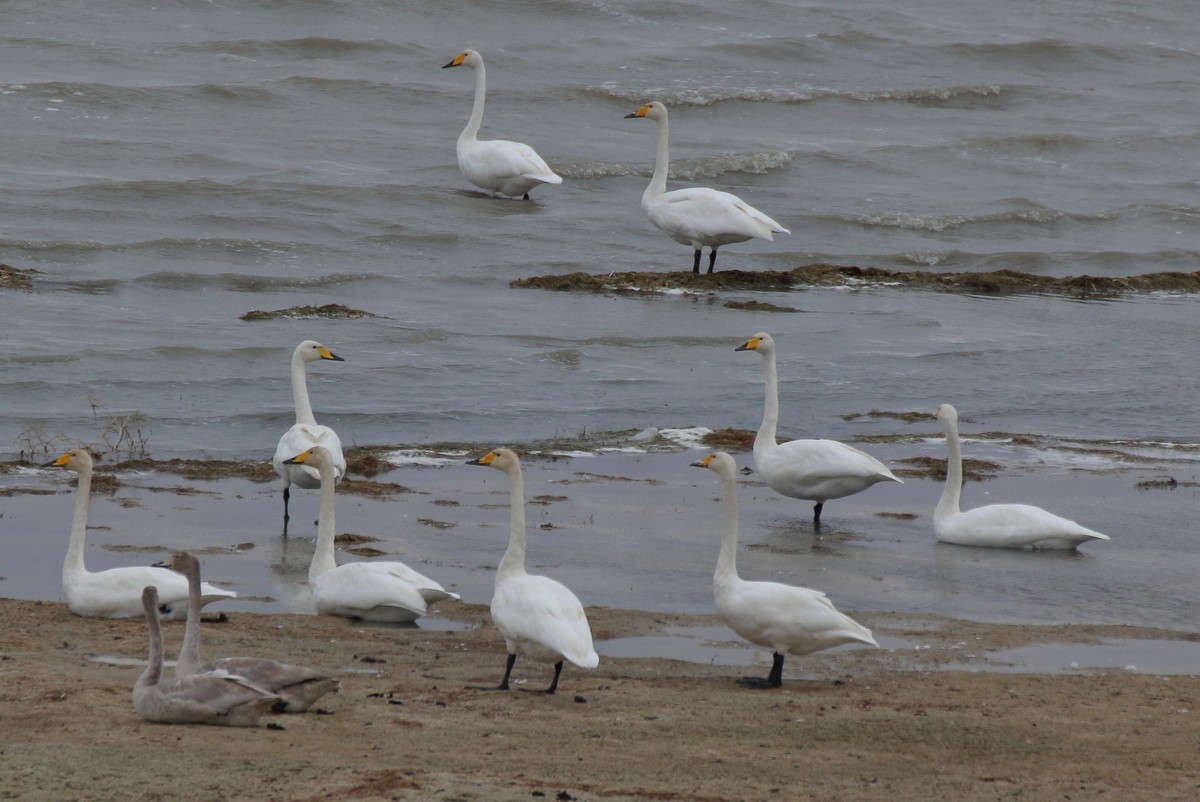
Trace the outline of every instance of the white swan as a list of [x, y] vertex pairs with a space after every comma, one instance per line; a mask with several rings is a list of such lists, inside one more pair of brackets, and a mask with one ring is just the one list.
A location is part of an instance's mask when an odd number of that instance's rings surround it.
[[508, 654], [504, 676], [497, 689], [508, 690], [511, 672], [519, 653], [539, 662], [553, 663], [555, 670], [552, 682], [544, 693], [555, 694], [565, 658], [581, 668], [594, 669], [599, 662], [584, 609], [575, 594], [559, 582], [545, 576], [527, 574], [525, 565], [526, 537], [523, 478], [519, 458], [513, 451], [501, 447], [467, 464], [488, 466], [503, 471], [507, 477], [511, 495], [510, 532], [509, 544], [497, 569], [494, 593], [490, 608], [493, 621], [506, 642]]
[[738, 575], [736, 565], [738, 526], [734, 459], [724, 452], [717, 452], [691, 465], [710, 469], [720, 477], [723, 489], [725, 519], [719, 555], [713, 581], [715, 604], [718, 616], [741, 637], [753, 644], [774, 650], [773, 665], [767, 678], [743, 678], [739, 683], [753, 688], [780, 687], [785, 654], [802, 656], [844, 644], [859, 643], [877, 646], [870, 630], [838, 611], [824, 593], [812, 589], [769, 582], [743, 580]]
[[322, 446], [330, 452], [334, 459], [335, 481], [341, 482], [347, 468], [340, 441], [335, 431], [329, 427], [317, 424], [310, 403], [306, 381], [306, 364], [320, 360], [345, 361], [318, 342], [307, 340], [297, 346], [291, 359], [291, 379], [296, 418], [296, 422], [279, 440], [272, 464], [283, 483], [284, 513], [284, 533], [286, 534], [289, 517], [290, 486], [294, 484], [300, 488], [311, 489], [319, 487], [320, 480], [317, 470], [305, 466], [285, 464], [286, 460], [314, 446]]
[[287, 460], [285, 464], [305, 465], [317, 468], [320, 478], [320, 502], [316, 545], [309, 571], [309, 581], [317, 612], [323, 615], [339, 616], [378, 622], [411, 623], [426, 613], [428, 605], [447, 598], [459, 599], [458, 594], [448, 592], [439, 584], [402, 563], [393, 561], [359, 562], [336, 565], [334, 549], [335, 529], [334, 505], [335, 501], [335, 482], [333, 458], [327, 449], [317, 445]]
[[205, 724], [256, 727], [260, 717], [281, 699], [254, 686], [235, 676], [192, 675], [166, 680], [162, 679], [163, 665], [162, 637], [157, 609], [159, 598], [155, 586], [146, 586], [141, 595], [141, 604], [147, 625], [149, 638], [149, 657], [147, 666], [135, 684], [133, 691], [133, 706], [140, 717], [153, 722], [183, 724]]
[[[150, 566], [120, 567], [93, 573], [86, 570], [84, 558], [85, 541], [94, 461], [85, 449], [76, 449], [65, 453], [43, 467], [65, 468], [79, 474], [69, 544], [62, 571], [62, 584], [68, 607], [75, 614], [86, 617], [117, 618], [135, 617], [142, 615], [142, 590], [149, 585], [157, 586], [163, 614], [182, 619], [186, 613], [187, 583], [184, 578], [167, 569]], [[200, 603], [204, 604], [238, 596], [234, 592], [204, 582]]]
[[339, 682], [310, 668], [279, 662], [271, 659], [250, 657], [229, 657], [202, 663], [200, 655], [200, 592], [201, 580], [199, 560], [190, 552], [178, 552], [159, 565], [183, 575], [188, 582], [189, 596], [184, 634], [176, 666], [176, 677], [182, 677], [194, 674], [237, 675], [256, 687], [279, 696], [281, 700], [274, 706], [274, 712], [297, 713], [307, 711], [318, 698], [339, 688]]
[[963, 476], [961, 449], [957, 426], [958, 414], [951, 404], [941, 404], [936, 415], [943, 427], [948, 447], [946, 481], [942, 495], [934, 513], [934, 530], [938, 541], [960, 545], [1000, 548], [1054, 549], [1075, 549], [1083, 543], [1095, 540], [1111, 540], [1108, 536], [1084, 527], [1073, 521], [1060, 517], [1035, 506], [1023, 504], [992, 504], [960, 512], [960, 498]]
[[658, 127], [657, 154], [652, 178], [642, 196], [641, 205], [651, 222], [673, 239], [694, 249], [693, 273], [700, 273], [701, 247], [710, 247], [708, 273], [713, 273], [718, 248], [723, 245], [742, 242], [758, 237], [772, 242], [774, 233], [791, 233], [777, 222], [732, 194], [703, 187], [686, 188], [666, 192], [666, 184], [669, 167], [668, 111], [662, 103], [656, 101], [642, 106], [624, 117], [656, 120]]
[[741, 351], [756, 351], [763, 357], [765, 384], [764, 416], [754, 442], [753, 450], [756, 468], [763, 479], [775, 492], [793, 498], [814, 501], [814, 524], [819, 524], [824, 501], [845, 497], [862, 491], [877, 483], [887, 481], [902, 483], [883, 463], [862, 451], [838, 441], [823, 439], [806, 439], [777, 443], [776, 430], [778, 419], [778, 386], [774, 340], [769, 334], [759, 332], [734, 350]]
[[459, 168], [465, 178], [473, 184], [493, 194], [499, 193], [511, 197], [521, 196], [528, 200], [530, 190], [542, 184], [559, 184], [563, 181], [529, 145], [503, 140], [478, 140], [477, 136], [481, 123], [485, 104], [486, 78], [483, 59], [478, 52], [469, 49], [460, 53], [442, 68], [466, 66], [475, 72], [475, 96], [471, 115], [467, 124], [457, 141], [456, 151]]

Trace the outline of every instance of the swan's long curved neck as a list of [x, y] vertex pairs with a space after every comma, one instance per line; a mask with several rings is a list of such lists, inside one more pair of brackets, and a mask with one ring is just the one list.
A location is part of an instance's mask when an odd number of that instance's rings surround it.
[[522, 575], [526, 573], [525, 563], [526, 549], [526, 523], [523, 476], [519, 464], [506, 469], [511, 496], [510, 535], [508, 546], [497, 570], [497, 581], [506, 576]]
[[145, 687], [157, 685], [161, 679], [163, 664], [162, 639], [159, 618], [156, 610], [146, 610], [146, 619], [149, 643], [149, 653], [147, 666], [136, 683], [140, 687]]
[[723, 489], [724, 522], [720, 550], [714, 575], [714, 583], [738, 579], [736, 563], [736, 553], [739, 536], [735, 477], [732, 473], [723, 471], [720, 475]]
[[86, 572], [84, 560], [84, 545], [90, 499], [90, 488], [92, 481], [92, 466], [84, 465], [78, 473], [76, 495], [69, 544], [63, 568], [64, 585], [70, 578], [83, 576]]
[[764, 354], [764, 410], [763, 419], [754, 442], [754, 451], [757, 455], [761, 450], [771, 448], [776, 445], [777, 425], [779, 411], [778, 398], [778, 384], [776, 362], [774, 353]]
[[306, 368], [305, 364], [298, 354], [293, 356], [291, 368], [291, 380], [297, 424], [316, 425], [306, 385]]
[[961, 448], [957, 427], [952, 423], [945, 423], [944, 428], [948, 450], [948, 456], [946, 474], [946, 481], [943, 492], [935, 511], [936, 516], [960, 512], [960, 498], [963, 475]]
[[186, 576], [188, 583], [188, 606], [183, 638], [176, 666], [176, 676], [194, 674], [200, 663], [201, 584], [198, 564], [189, 567]]
[[337, 567], [334, 550], [335, 526], [334, 504], [335, 500], [335, 477], [333, 467], [323, 462], [320, 468], [320, 494], [316, 545], [309, 571], [310, 583], [321, 575]]
[[486, 87], [485, 66], [481, 63], [474, 68], [475, 76], [475, 91], [472, 112], [467, 124], [459, 138], [460, 143], [464, 142], [475, 141], [481, 125], [485, 103]]
[[650, 182], [643, 194], [643, 203], [650, 199], [662, 195], [666, 190], [666, 186], [669, 169], [669, 144], [668, 119], [664, 118], [657, 122], [657, 144], [655, 166]]

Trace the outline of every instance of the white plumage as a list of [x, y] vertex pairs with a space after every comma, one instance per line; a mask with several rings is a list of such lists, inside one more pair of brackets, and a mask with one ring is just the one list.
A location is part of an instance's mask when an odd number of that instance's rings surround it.
[[306, 711], [320, 697], [339, 688], [338, 681], [312, 669], [265, 658], [247, 657], [229, 657], [203, 663], [200, 654], [201, 627], [200, 594], [201, 577], [199, 560], [191, 553], [178, 551], [160, 565], [184, 576], [188, 582], [189, 596], [184, 634], [176, 665], [176, 677], [182, 677], [194, 674], [241, 677], [249, 684], [280, 697], [273, 710], [277, 712], [297, 713]]
[[328, 450], [318, 445], [287, 460], [285, 464], [305, 465], [317, 468], [320, 478], [320, 499], [317, 540], [309, 572], [309, 581], [317, 612], [321, 614], [392, 623], [412, 623], [427, 612], [428, 605], [449, 598], [459, 599], [459, 595], [447, 591], [437, 582], [397, 561], [355, 562], [337, 566], [334, 552], [335, 526], [334, 508], [335, 498], [335, 481], [333, 460]]
[[840, 442], [826, 439], [804, 439], [777, 443], [776, 433], [778, 418], [778, 385], [774, 340], [769, 334], [760, 332], [734, 350], [741, 351], [757, 351], [763, 358], [765, 381], [764, 416], [754, 442], [755, 465], [761, 477], [776, 492], [792, 498], [814, 501], [814, 523], [819, 523], [824, 502], [858, 493], [877, 483], [887, 481], [902, 483], [883, 463], [863, 451]]
[[312, 409], [306, 384], [306, 365], [319, 360], [345, 361], [318, 342], [307, 340], [295, 347], [291, 362], [291, 379], [296, 418], [296, 422], [280, 439], [271, 464], [283, 482], [284, 509], [284, 533], [286, 534], [289, 517], [290, 486], [311, 489], [321, 486], [318, 473], [313, 467], [284, 463], [290, 458], [314, 446], [322, 446], [330, 453], [334, 462], [335, 482], [340, 482], [346, 471], [346, 462], [338, 435], [331, 427], [317, 424]]
[[510, 534], [509, 543], [497, 570], [490, 616], [506, 642], [508, 653], [506, 671], [498, 689], [507, 690], [512, 669], [518, 653], [539, 662], [554, 663], [554, 677], [546, 692], [551, 694], [556, 691], [564, 659], [582, 668], [595, 668], [600, 660], [594, 649], [589, 625], [582, 605], [574, 593], [561, 583], [545, 576], [527, 574], [525, 565], [526, 539], [523, 479], [519, 457], [510, 449], [497, 449], [470, 463], [502, 470], [507, 476], [511, 494]]
[[960, 499], [963, 476], [957, 412], [951, 404], [941, 404], [936, 413], [946, 435], [948, 454], [946, 482], [943, 493], [934, 513], [934, 529], [938, 541], [960, 545], [1000, 548], [1054, 549], [1074, 549], [1083, 543], [1095, 540], [1110, 540], [1108, 536], [1087, 528], [1035, 506], [1023, 504], [992, 504], [965, 511], [960, 511]]
[[159, 598], [155, 586], [146, 586], [139, 598], [148, 629], [149, 655], [147, 666], [136, 682], [133, 691], [133, 704], [136, 712], [143, 718], [152, 722], [182, 724], [201, 724], [255, 727], [261, 717], [281, 699], [233, 675], [192, 675], [163, 679], [163, 655], [161, 630], [157, 612]]
[[740, 683], [752, 687], [777, 687], [781, 685], [784, 656], [788, 654], [802, 656], [843, 644], [860, 643], [877, 646], [870, 631], [836, 609], [824, 593], [816, 590], [773, 582], [747, 581], [739, 577], [736, 566], [738, 527], [736, 496], [736, 467], [733, 458], [721, 451], [692, 464], [713, 470], [721, 479], [725, 515], [721, 546], [713, 581], [715, 605], [719, 617], [742, 638], [756, 645], [772, 649], [774, 653], [773, 666], [767, 679], [745, 678]]
[[560, 184], [562, 180], [531, 147], [523, 143], [501, 140], [479, 140], [477, 136], [481, 125], [486, 96], [486, 74], [483, 59], [478, 52], [469, 49], [460, 53], [442, 68], [466, 66], [475, 72], [475, 96], [471, 115], [467, 124], [457, 140], [456, 150], [459, 168], [465, 178], [473, 184], [491, 193], [528, 199], [528, 192], [542, 184]]
[[[165, 568], [150, 566], [121, 567], [93, 573], [86, 570], [84, 558], [85, 539], [94, 461], [85, 449], [77, 449], [65, 453], [43, 467], [66, 468], [79, 474], [69, 544], [62, 572], [62, 585], [68, 608], [79, 616], [106, 618], [128, 618], [142, 615], [142, 595], [145, 587], [152, 585], [158, 588], [157, 595], [164, 615], [179, 618], [185, 617], [188, 594], [187, 582], [183, 577]], [[201, 588], [201, 605], [238, 596], [234, 593], [205, 582]]]
[[651, 222], [673, 239], [694, 249], [693, 273], [700, 273], [701, 247], [710, 247], [708, 272], [713, 273], [718, 248], [723, 245], [742, 242], [755, 238], [773, 241], [773, 233], [791, 233], [777, 222], [732, 194], [703, 187], [687, 188], [666, 192], [666, 183], [669, 167], [668, 111], [664, 105], [656, 101], [642, 106], [625, 118], [645, 118], [657, 121], [658, 135], [655, 168], [650, 182], [642, 196], [641, 205]]

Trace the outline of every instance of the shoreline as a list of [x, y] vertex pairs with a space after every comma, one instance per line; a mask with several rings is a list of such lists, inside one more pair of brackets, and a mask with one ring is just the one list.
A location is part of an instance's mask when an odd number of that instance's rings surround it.
[[[934, 544], [924, 533], [923, 516], [941, 488], [937, 479], [920, 478], [831, 504], [819, 532], [799, 518], [806, 512], [745, 476], [740, 483], [743, 573], [825, 589], [841, 610], [872, 629], [882, 648], [845, 647], [785, 661], [783, 689], [757, 692], [734, 684], [741, 675], [766, 676], [771, 655], [739, 640], [712, 614], [711, 579], [719, 529], [717, 491], [704, 472], [687, 467], [696, 452], [680, 448], [668, 452], [546, 457], [525, 464], [532, 565], [572, 587], [585, 603], [601, 663], [593, 672], [566, 665], [556, 696], [523, 693], [549, 682], [551, 667], [518, 659], [511, 693], [486, 691], [503, 673], [504, 647], [486, 607], [507, 530], [509, 497], [502, 477], [464, 467], [416, 467], [347, 480], [337, 498], [342, 560], [388, 555], [410, 563], [464, 595], [464, 603], [440, 602], [416, 628], [372, 625], [303, 612], [315, 494], [294, 496], [293, 535], [279, 537], [279, 488], [245, 473], [246, 462], [220, 478], [126, 468], [106, 492], [94, 492], [88, 535], [90, 568], [153, 561], [176, 547], [198, 552], [207, 578], [238, 589], [240, 598], [208, 609], [225, 621], [204, 623], [202, 655], [257, 655], [306, 665], [336, 676], [343, 686], [306, 715], [279, 717], [254, 730], [148, 724], [134, 714], [129, 694], [147, 650], [143, 621], [80, 619], [56, 601], [0, 599], [0, 750], [10, 777], [0, 779], [0, 798], [106, 800], [126, 796], [180, 800], [580, 800], [809, 800], [923, 802], [1018, 796], [1024, 800], [1193, 799], [1200, 784], [1200, 633], [1180, 625], [1064, 623], [1082, 615], [1099, 618], [1080, 582], [1098, 582], [1097, 593], [1126, 599], [1102, 571], [1130, 571], [1122, 556], [1127, 539], [1081, 555], [1003, 554]], [[56, 597], [74, 486], [66, 474], [26, 479], [8, 475], [5, 507], [0, 596], [17, 587]], [[1011, 467], [974, 487], [1005, 488], [1124, 509], [1121, 493], [1162, 466], [1061, 474]], [[1188, 572], [1175, 587], [1159, 568], [1159, 603], [1177, 604], [1195, 582]], [[1178, 504], [1181, 522], [1191, 513], [1184, 495], [1151, 488], [1148, 500]], [[1143, 618], [1156, 619], [1143, 579], [1133, 577]], [[177, 651], [183, 625], [166, 622], [167, 656]], [[1021, 605], [1012, 590], [1019, 584], [1050, 594]], [[637, 560], [651, 537], [657, 559]], [[1010, 619], [978, 621], [962, 609]], [[1030, 610], [1050, 621], [1019, 622]]]

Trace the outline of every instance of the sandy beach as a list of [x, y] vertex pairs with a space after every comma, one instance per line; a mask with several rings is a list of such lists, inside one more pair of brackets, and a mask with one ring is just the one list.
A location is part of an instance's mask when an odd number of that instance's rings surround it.
[[[765, 672], [765, 666], [708, 665], [678, 660], [607, 657], [590, 673], [568, 665], [556, 696], [472, 689], [499, 681], [504, 647], [481, 605], [446, 605], [442, 614], [468, 628], [437, 630], [374, 627], [328, 617], [236, 613], [203, 627], [205, 656], [270, 655], [335, 673], [343, 687], [305, 715], [276, 716], [257, 730], [144, 723], [133, 711], [129, 694], [147, 650], [143, 622], [90, 620], [73, 616], [59, 603], [0, 600], [0, 720], [4, 721], [0, 798], [28, 800], [529, 800], [970, 800], [1193, 800], [1200, 794], [1200, 678], [1115, 670], [1053, 675], [976, 670], [967, 654], [1041, 643], [1095, 643], [1108, 639], [1172, 639], [1196, 647], [1195, 636], [1130, 627], [1048, 627], [987, 625], [947, 619], [856, 612], [882, 639], [897, 638], [919, 645], [905, 649], [845, 649], [792, 661], [781, 691], [753, 691], [733, 684], [737, 675]], [[711, 618], [589, 608], [598, 642], [718, 624]], [[548, 667], [519, 660], [513, 676], [519, 689], [545, 687]], [[165, 632], [168, 653], [177, 649], [183, 626], [172, 621]], [[730, 638], [730, 652], [747, 653]]]

